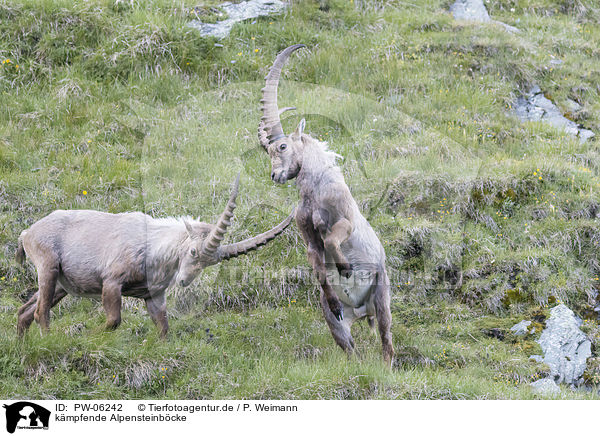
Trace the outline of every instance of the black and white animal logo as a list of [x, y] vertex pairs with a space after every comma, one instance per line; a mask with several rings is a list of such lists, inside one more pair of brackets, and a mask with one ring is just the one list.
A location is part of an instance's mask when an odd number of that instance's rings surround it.
[[7, 405], [2, 405], [6, 410], [6, 428], [9, 433], [13, 434], [18, 426], [18, 428], [33, 429], [48, 429], [51, 412], [43, 407], [31, 402], [22, 401]]

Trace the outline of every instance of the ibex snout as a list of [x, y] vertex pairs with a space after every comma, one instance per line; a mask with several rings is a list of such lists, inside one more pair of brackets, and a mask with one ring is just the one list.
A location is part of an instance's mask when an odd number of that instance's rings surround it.
[[281, 184], [285, 183], [287, 180], [287, 171], [286, 171], [282, 169], [276, 169], [278, 170], [273, 170], [271, 174], [271, 179], [275, 182]]
[[195, 277], [184, 277], [182, 273], [178, 274], [175, 280], [175, 283], [179, 286], [183, 288], [189, 286]]

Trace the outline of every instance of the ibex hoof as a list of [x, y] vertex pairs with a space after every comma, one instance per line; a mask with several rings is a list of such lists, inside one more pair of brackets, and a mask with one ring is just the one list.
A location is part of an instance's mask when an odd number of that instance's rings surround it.
[[345, 264], [336, 264], [336, 266], [340, 275], [341, 276], [347, 279], [351, 276], [353, 272], [353, 268], [351, 264], [347, 263]]
[[338, 321], [343, 321], [343, 308], [339, 300], [331, 300], [333, 301], [328, 301], [329, 308]]

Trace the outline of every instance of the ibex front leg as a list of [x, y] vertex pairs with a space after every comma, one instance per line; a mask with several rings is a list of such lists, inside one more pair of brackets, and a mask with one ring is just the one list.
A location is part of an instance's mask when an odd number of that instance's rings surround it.
[[350, 221], [343, 217], [334, 224], [333, 224], [324, 241], [325, 250], [333, 257], [339, 274], [348, 279], [352, 273], [352, 266], [343, 253], [340, 247], [341, 244], [348, 239], [352, 232], [353, 227]]
[[102, 301], [106, 316], [106, 330], [114, 330], [121, 324], [121, 301], [122, 300], [121, 293], [122, 287], [120, 283], [112, 281], [107, 281], [103, 283], [102, 294]]
[[162, 339], [166, 338], [168, 329], [168, 324], [166, 308], [166, 302], [165, 293], [164, 292], [153, 296], [146, 299], [145, 300], [148, 312], [150, 314], [151, 318], [155, 324], [159, 329], [159, 334]]
[[342, 305], [334, 291], [327, 281], [327, 272], [324, 261], [324, 251], [323, 242], [320, 236], [314, 226], [312, 220], [303, 210], [299, 210], [296, 216], [298, 226], [302, 236], [307, 246], [307, 255], [323, 291], [324, 297], [329, 307], [335, 318], [341, 321], [343, 318], [343, 309]]
[[327, 271], [323, 260], [324, 252], [313, 247], [309, 246], [307, 251], [307, 255], [323, 291], [325, 299], [331, 311], [338, 320], [343, 321], [343, 308], [338, 298], [333, 289], [327, 280]]

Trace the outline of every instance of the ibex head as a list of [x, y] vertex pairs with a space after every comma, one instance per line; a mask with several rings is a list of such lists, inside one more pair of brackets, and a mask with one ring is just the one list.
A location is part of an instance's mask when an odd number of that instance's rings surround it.
[[278, 55], [266, 78], [266, 85], [262, 90], [262, 97], [261, 101], [263, 114], [258, 130], [259, 141], [271, 158], [272, 168], [271, 176], [272, 180], [278, 183], [283, 183], [297, 176], [301, 166], [301, 159], [304, 139], [303, 134], [305, 123], [304, 118], [300, 121], [295, 131], [289, 135], [284, 134], [280, 119], [282, 113], [296, 108], [288, 107], [279, 110], [277, 103], [277, 88], [282, 68], [293, 51], [306, 46], [303, 44], [296, 44], [285, 49]]
[[211, 265], [217, 264], [221, 261], [245, 254], [265, 244], [280, 234], [290, 223], [294, 215], [294, 211], [283, 221], [275, 227], [264, 233], [240, 242], [221, 246], [221, 243], [231, 223], [238, 193], [239, 183], [239, 173], [236, 179], [228, 202], [216, 225], [200, 222], [184, 221], [189, 236], [182, 244], [180, 248], [180, 261], [176, 279], [176, 283], [183, 287], [188, 286], [203, 269]]

